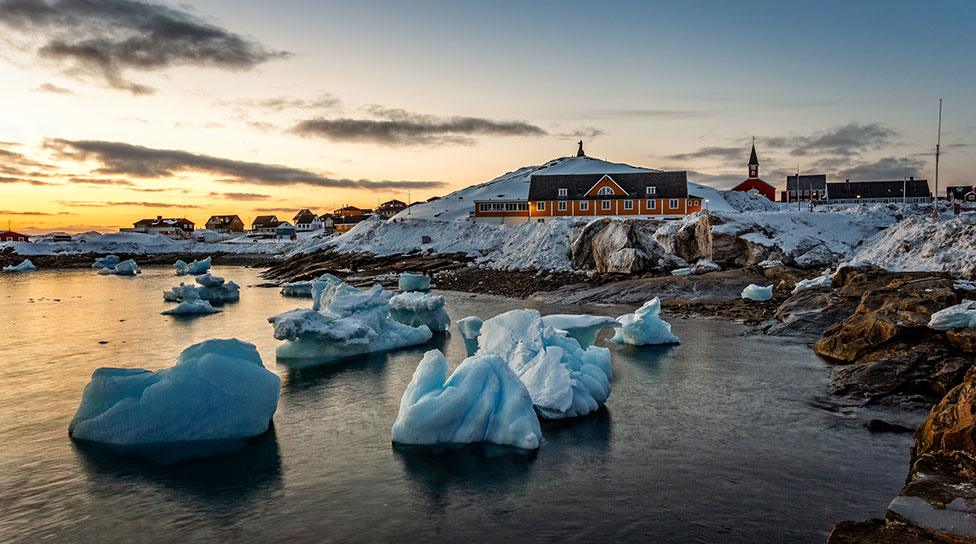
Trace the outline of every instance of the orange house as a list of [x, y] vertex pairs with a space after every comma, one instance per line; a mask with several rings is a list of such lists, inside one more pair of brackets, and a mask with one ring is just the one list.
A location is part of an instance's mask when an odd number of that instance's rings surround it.
[[626, 216], [664, 218], [681, 216], [702, 211], [702, 198], [688, 194], [687, 172], [683, 171], [671, 172], [650, 172], [534, 175], [530, 179], [530, 186], [527, 200], [498, 200], [476, 201], [473, 216], [478, 221], [498, 223], [541, 222], [561, 217], [575, 217]]

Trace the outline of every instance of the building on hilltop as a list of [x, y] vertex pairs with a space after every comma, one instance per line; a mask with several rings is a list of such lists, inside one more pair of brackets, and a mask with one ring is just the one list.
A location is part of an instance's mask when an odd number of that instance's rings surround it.
[[763, 180], [759, 178], [759, 163], [754, 140], [748, 165], [748, 178], [732, 188], [733, 191], [746, 192], [751, 190], [755, 190], [770, 200], [775, 202], [776, 196], [776, 188]]
[[906, 180], [858, 181], [831, 182], [827, 184], [826, 195], [826, 202], [831, 205], [869, 204], [876, 203], [911, 203], [920, 204], [932, 202], [932, 195], [926, 180], [918, 180], [911, 177]]
[[320, 217], [308, 209], [302, 209], [293, 217], [294, 227], [297, 232], [309, 232], [323, 229], [323, 223]]
[[275, 234], [275, 230], [281, 222], [275, 215], [264, 215], [258, 216], [252, 221], [249, 237], [273, 237]]
[[812, 201], [816, 202], [826, 198], [827, 192], [827, 182], [825, 174], [817, 174], [813, 175], [799, 175], [799, 184], [797, 175], [787, 176], [786, 190], [781, 192], [781, 201], [786, 202], [807, 202]]
[[185, 218], [165, 218], [158, 216], [154, 219], [143, 219], [134, 223], [132, 228], [122, 228], [119, 232], [131, 232], [166, 236], [175, 239], [191, 239], [195, 227], [193, 222]]
[[237, 233], [243, 233], [244, 229], [244, 223], [238, 215], [212, 215], [207, 221], [205, 225], [206, 229], [224, 234]]
[[397, 199], [394, 199], [381, 203], [378, 207], [376, 211], [379, 216], [384, 219], [388, 219], [391, 218], [401, 211], [407, 208], [407, 204]]
[[0, 231], [0, 242], [30, 242], [30, 239], [28, 235], [23, 234], [9, 230], [4, 231]]
[[347, 232], [359, 223], [372, 217], [374, 211], [370, 209], [364, 209], [353, 206], [344, 206], [332, 212], [334, 223], [335, 232], [340, 233]]

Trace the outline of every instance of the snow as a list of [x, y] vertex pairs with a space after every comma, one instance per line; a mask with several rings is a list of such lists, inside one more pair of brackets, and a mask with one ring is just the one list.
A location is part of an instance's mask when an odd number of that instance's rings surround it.
[[307, 281], [299, 281], [281, 284], [281, 296], [298, 297], [310, 298], [312, 295], [312, 281], [305, 280]]
[[677, 276], [685, 276], [702, 274], [722, 270], [719, 265], [708, 259], [701, 259], [692, 266], [688, 267], [675, 269], [671, 271], [671, 274]]
[[207, 273], [198, 276], [194, 279], [200, 286], [188, 285], [183, 283], [163, 293], [164, 301], [177, 302], [199, 299], [206, 301], [212, 304], [221, 304], [240, 301], [240, 286], [233, 281], [225, 282], [224, 278]]
[[540, 425], [528, 392], [503, 359], [496, 355], [478, 355], [466, 358], [448, 378], [448, 362], [439, 350], [431, 350], [424, 355], [402, 397], [397, 418], [392, 428], [392, 439], [394, 443], [415, 445], [460, 444], [487, 442], [530, 450], [538, 449], [542, 441]]
[[976, 328], [976, 301], [972, 300], [964, 300], [961, 304], [955, 305], [938, 311], [933, 313], [927, 327], [937, 330], [945, 330], [961, 328]]
[[274, 327], [274, 338], [286, 341], [276, 349], [279, 359], [292, 360], [292, 364], [315, 364], [333, 362], [368, 353], [386, 351], [424, 343], [432, 338], [432, 331], [425, 325], [414, 327], [397, 322], [390, 314], [389, 301], [393, 294], [376, 285], [365, 292], [350, 286], [333, 276], [326, 275], [313, 283], [313, 309], [294, 309], [267, 319]]
[[[213, 306], [209, 301], [198, 298], [185, 298], [180, 304], [173, 308], [161, 312], [162, 315], [181, 316], [192, 316], [207, 315], [222, 312]], [[193, 297], [198, 297], [194, 293]]]
[[398, 283], [399, 290], [403, 292], [416, 291], [425, 291], [430, 289], [430, 277], [423, 274], [416, 274], [404, 272], [404, 273], [399, 274]]
[[797, 283], [791, 293], [795, 294], [801, 291], [809, 289], [824, 289], [832, 287], [832, 276], [829, 269], [820, 276], [814, 278], [802, 280]]
[[680, 343], [680, 339], [671, 333], [671, 325], [660, 318], [661, 304], [659, 297], [655, 297], [643, 305], [633, 313], [620, 316], [616, 321], [621, 324], [611, 339], [612, 342], [639, 346], [644, 345], [673, 344]]
[[416, 291], [410, 291], [395, 295], [389, 301], [389, 308], [391, 316], [398, 322], [414, 327], [422, 325], [426, 325], [432, 332], [446, 332], [450, 326], [451, 320], [445, 308], [445, 302], [443, 296], [424, 293]]
[[35, 271], [37, 268], [29, 259], [25, 259], [20, 263], [16, 265], [10, 265], [3, 267], [3, 272], [10, 272], [14, 273]]
[[956, 280], [954, 283], [954, 289], [965, 291], [976, 291], [976, 282], [972, 281], [964, 280]]
[[880, 232], [866, 240], [860, 248], [848, 256], [848, 261], [874, 264], [891, 271], [945, 271], [966, 279], [976, 279], [976, 214], [971, 213], [958, 216], [942, 216], [935, 218], [928, 214], [919, 214], [911, 216], [892, 227]]
[[542, 417], [556, 419], [583, 416], [596, 410], [605, 403], [611, 392], [610, 381], [612, 373], [609, 349], [593, 346], [583, 349], [578, 342], [561, 331], [545, 326], [538, 310], [511, 310], [485, 321], [482, 327], [477, 355], [493, 354], [502, 357], [525, 385], [537, 411]]
[[766, 269], [780, 267], [784, 266], [784, 264], [781, 260], [777, 259], [768, 259], [760, 262], [758, 264], [761, 268]]
[[755, 301], [765, 301], [770, 300], [773, 296], [773, 286], [771, 283], [768, 287], [763, 287], [755, 284], [751, 284], [744, 288], [741, 294], [741, 298], [743, 299]]
[[234, 339], [204, 341], [186, 348], [173, 366], [155, 372], [136, 368], [98, 368], [86, 386], [78, 409], [69, 426], [69, 435], [76, 440], [127, 447], [195, 443], [201, 445], [208, 441], [248, 439], [267, 432], [277, 406], [280, 389], [280, 378], [265, 368], [254, 345]]
[[197, 276], [206, 273], [211, 268], [212, 262], [212, 258], [208, 256], [204, 259], [200, 260], [194, 260], [186, 266], [186, 274]]
[[131, 259], [118, 263], [116, 266], [109, 268], [103, 268], [96, 272], [100, 275], [134, 276], [142, 273], [135, 261]]
[[579, 343], [581, 348], [585, 349], [594, 344], [599, 333], [603, 329], [620, 327], [621, 323], [610, 317], [581, 314], [553, 314], [542, 317], [543, 325], [564, 332]]
[[470, 316], [461, 319], [457, 323], [458, 329], [464, 341], [466, 351], [469, 356], [473, 355], [477, 352], [479, 345], [478, 338], [481, 333], [481, 329], [483, 325], [483, 320], [476, 316]]
[[93, 263], [92, 268], [100, 269], [105, 268], [113, 268], [120, 262], [120, 258], [115, 255], [108, 255], [96, 258]]

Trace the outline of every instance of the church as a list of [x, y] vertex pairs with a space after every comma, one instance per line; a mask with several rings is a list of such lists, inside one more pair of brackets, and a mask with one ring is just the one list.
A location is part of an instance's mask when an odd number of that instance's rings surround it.
[[759, 163], [755, 146], [755, 141], [754, 139], [748, 166], [748, 178], [731, 189], [734, 191], [746, 192], [755, 189], [771, 201], [775, 201], [776, 188], [759, 178]]

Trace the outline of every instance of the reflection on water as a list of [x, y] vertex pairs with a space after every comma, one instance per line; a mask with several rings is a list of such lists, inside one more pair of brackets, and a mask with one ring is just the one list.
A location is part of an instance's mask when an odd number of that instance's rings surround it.
[[[161, 316], [161, 292], [179, 283], [171, 268], [147, 267], [139, 278], [100, 277], [89, 271], [39, 271], [23, 277], [0, 276], [0, 315], [16, 334], [0, 336], [0, 535], [0, 540], [19, 542], [417, 542], [526, 540], [553, 542], [821, 542], [835, 521], [878, 516], [902, 484], [911, 436], [868, 434], [857, 413], [824, 411], [816, 402], [827, 385], [827, 367], [804, 347], [774, 339], [741, 336], [742, 326], [716, 321], [673, 321], [682, 345], [654, 348], [611, 345], [614, 388], [607, 407], [585, 418], [543, 423], [544, 444], [536, 454], [477, 446], [434, 451], [392, 448], [390, 433], [401, 396], [425, 350], [438, 348], [454, 366], [467, 355], [461, 334], [437, 335], [427, 345], [315, 367], [291, 368], [275, 360], [276, 341], [266, 317], [311, 303], [253, 286], [262, 282], [253, 269], [215, 267], [214, 273], [242, 285], [241, 300], [218, 314], [184, 322]], [[272, 432], [227, 457], [163, 466], [74, 446], [65, 432], [92, 371], [99, 366], [155, 369], [171, 365], [186, 345], [213, 338], [236, 337], [256, 345], [267, 367], [281, 376], [284, 385]], [[476, 314], [485, 319], [514, 308], [535, 307], [546, 313], [590, 312], [616, 317], [634, 308], [549, 305], [444, 292], [453, 320]]]

